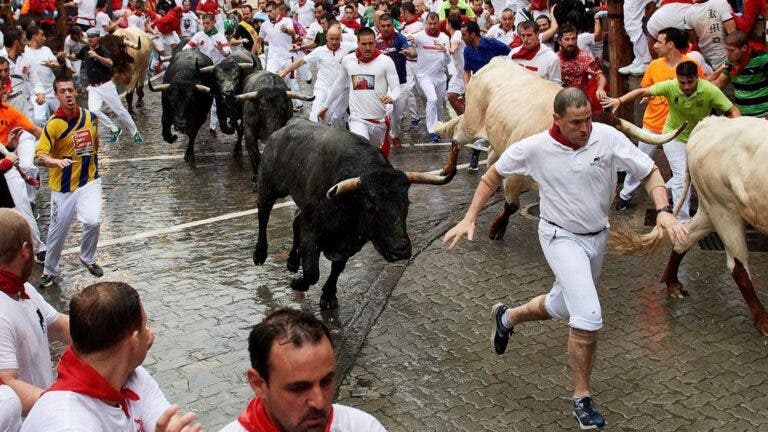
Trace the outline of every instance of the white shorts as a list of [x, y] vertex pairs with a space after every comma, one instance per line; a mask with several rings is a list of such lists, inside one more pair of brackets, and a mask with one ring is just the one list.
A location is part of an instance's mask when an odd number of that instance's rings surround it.
[[465, 93], [465, 91], [463, 75], [463, 71], [462, 73], [457, 73], [452, 76], [448, 83], [447, 93], [451, 93], [460, 95]]
[[389, 130], [383, 118], [380, 123], [374, 123], [360, 118], [350, 117], [349, 122], [349, 128], [350, 132], [357, 134], [368, 140], [370, 144], [377, 148], [381, 147]]

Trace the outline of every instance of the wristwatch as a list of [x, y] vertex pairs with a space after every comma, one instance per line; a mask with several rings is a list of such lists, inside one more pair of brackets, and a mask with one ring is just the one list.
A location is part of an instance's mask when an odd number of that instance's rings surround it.
[[671, 214], [673, 214], [673, 207], [670, 205], [668, 205], [662, 208], [656, 209], [657, 215], [662, 212], [667, 212]]

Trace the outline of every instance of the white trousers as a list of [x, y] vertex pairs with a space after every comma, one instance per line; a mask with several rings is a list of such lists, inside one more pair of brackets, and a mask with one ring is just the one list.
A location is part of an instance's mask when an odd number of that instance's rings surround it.
[[384, 141], [387, 131], [387, 127], [382, 118], [380, 123], [376, 124], [360, 118], [350, 117], [349, 122], [349, 128], [350, 132], [360, 135], [369, 141], [371, 145], [377, 148], [380, 148]]
[[[32, 209], [32, 205], [35, 201], [36, 197], [36, 188], [30, 185], [22, 178], [17, 169], [14, 168], [5, 173], [6, 182], [15, 205], [15, 209], [19, 211], [27, 221], [32, 234], [33, 246], [35, 253], [47, 250], [41, 239], [38, 224]], [[34, 164], [34, 156], [36, 148], [36, 140], [34, 136], [24, 131], [19, 138], [19, 142], [15, 151], [19, 159], [19, 168], [23, 170], [26, 175], [33, 178], [37, 176], [38, 168]]]
[[[276, 74], [285, 69], [292, 64], [293, 57], [291, 57], [280, 59], [271, 58], [267, 53], [267, 60], [265, 68], [268, 71]], [[290, 77], [290, 73], [283, 78], [287, 86], [293, 91], [299, 91], [298, 85], [295, 79]], [[302, 102], [297, 100], [293, 100], [293, 106], [298, 107], [304, 106]]]
[[217, 114], [217, 107], [215, 98], [214, 98], [211, 105], [209, 113], [209, 129], [214, 130], [218, 129], [219, 125], [219, 120]]
[[50, 223], [47, 240], [47, 253], [44, 268], [44, 274], [56, 276], [59, 272], [59, 261], [66, 237], [75, 214], [79, 222], [83, 223], [83, 228], [80, 247], [80, 259], [87, 264], [92, 264], [96, 262], [96, 252], [100, 229], [102, 202], [102, 190], [101, 179], [97, 179], [77, 189], [73, 192], [64, 193], [51, 191], [51, 210]]
[[401, 96], [392, 104], [392, 111], [390, 115], [391, 124], [390, 133], [390, 137], [393, 139], [397, 138], [400, 139], [402, 138], [402, 119], [405, 109], [407, 103], [407, 99], [401, 92]]
[[111, 131], [115, 131], [119, 128], [101, 111], [102, 104], [106, 104], [115, 114], [119, 122], [129, 130], [131, 137], [139, 130], [136, 125], [131, 116], [120, 100], [116, 87], [111, 80], [98, 86], [89, 85], [87, 88], [88, 94], [88, 108], [98, 119], [103, 125]]
[[54, 93], [45, 93], [45, 102], [41, 105], [36, 104], [36, 95], [32, 94], [30, 98], [34, 114], [33, 122], [42, 129], [51, 115], [59, 108], [60, 104]]
[[405, 103], [408, 109], [408, 112], [411, 120], [416, 120], [420, 118], [417, 107], [416, 96], [415, 98], [416, 86], [416, 61], [406, 61], [406, 68], [407, 76], [405, 85], [401, 85], [401, 98], [405, 99]]
[[[684, 187], [685, 177], [685, 172], [687, 163], [686, 150], [686, 145], [678, 140], [673, 140], [663, 145], [664, 151], [670, 166], [672, 173], [672, 178], [667, 182], [667, 186], [672, 192], [673, 202], [677, 203]], [[620, 198], [629, 201], [632, 197], [633, 193], [639, 186], [642, 179], [637, 179], [627, 172], [622, 189], [619, 194]], [[682, 208], [677, 218], [682, 222], [687, 222], [690, 218], [690, 201], [691, 191], [689, 190]], [[638, 148], [651, 158], [656, 153], [657, 146], [640, 142]]]
[[[346, 94], [341, 96], [326, 110], [325, 121], [323, 124], [342, 129], [346, 129], [346, 110], [348, 103], [348, 97]], [[318, 113], [320, 109], [325, 102], [330, 88], [321, 88], [316, 85], [313, 91], [313, 95], [315, 96], [309, 116], [309, 121], [318, 122]]]
[[633, 46], [634, 59], [632, 64], [648, 64], [651, 60], [651, 56], [647, 40], [642, 29], [642, 22], [644, 15], [646, 5], [653, 0], [625, 0], [623, 5], [624, 21], [625, 30]]
[[417, 76], [417, 80], [419, 87], [426, 97], [426, 106], [425, 110], [426, 126], [429, 133], [434, 133], [437, 122], [445, 100], [446, 84], [446, 78], [444, 74], [437, 76]]
[[597, 331], [603, 326], [601, 308], [596, 288], [596, 282], [600, 274], [609, 233], [608, 229], [596, 235], [578, 235], [554, 226], [540, 219], [538, 230], [541, 247], [547, 261], [555, 277], [555, 281], [545, 300], [545, 307], [550, 316], [558, 320], [567, 321], [572, 328], [588, 331]]

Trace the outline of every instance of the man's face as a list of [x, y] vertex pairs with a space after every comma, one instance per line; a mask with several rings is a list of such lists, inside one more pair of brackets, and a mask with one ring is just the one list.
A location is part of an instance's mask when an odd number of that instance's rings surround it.
[[253, 391], [262, 398], [267, 414], [280, 430], [286, 432], [322, 432], [329, 419], [335, 387], [335, 361], [333, 351], [328, 339], [324, 336], [318, 344], [306, 343], [300, 347], [281, 341], [273, 342], [269, 358], [269, 382], [264, 381], [255, 370], [250, 369], [247, 374]]
[[697, 87], [698, 81], [698, 76], [684, 77], [677, 74], [677, 80], [680, 88], [683, 93], [687, 96], [689, 96], [694, 93]]
[[563, 52], [567, 58], [574, 58], [578, 50], [577, 41], [577, 34], [574, 32], [570, 32], [562, 35], [560, 39], [560, 48]]
[[415, 7], [416, 11], [416, 14], [423, 13], [426, 9], [425, 5], [423, 1], [424, 0], [415, 0], [413, 3]]
[[672, 45], [671, 43], [667, 43], [666, 34], [660, 33], [654, 44], [653, 48], [659, 57], [665, 57], [670, 52]]
[[55, 87], [55, 94], [57, 99], [61, 105], [63, 107], [67, 110], [71, 111], [77, 108], [76, 98], [77, 94], [73, 81], [64, 81], [62, 82], [54, 83]]
[[351, 7], [347, 8], [345, 8], [344, 20], [351, 21], [355, 19], [355, 9]]
[[586, 144], [592, 131], [591, 108], [589, 104], [579, 107], [568, 107], [564, 115], [553, 114], [554, 120], [559, 127], [564, 136], [578, 146], [582, 146]]
[[268, 1], [269, 0], [259, 0], [259, 7], [262, 12], [266, 12], [266, 5]]
[[534, 49], [539, 43], [538, 36], [536, 32], [531, 28], [522, 28], [518, 27], [518, 34], [522, 40], [523, 46], [527, 49]]
[[211, 32], [214, 27], [215, 23], [215, 21], [212, 17], [208, 16], [205, 16], [202, 20], [203, 28], [206, 33]]
[[726, 44], [725, 47], [727, 54], [728, 61], [731, 63], [738, 63], [742, 58], [745, 54], [746, 46], [742, 48], [737, 46]]
[[481, 0], [474, 0], [472, 3], [472, 9], [476, 16], [478, 16], [482, 14], [483, 10], [483, 1]]
[[470, 45], [471, 45], [471, 41], [472, 41], [470, 32], [466, 28], [462, 27], [461, 29], [462, 39], [465, 44]]
[[390, 37], [393, 33], [394, 35], [394, 28], [393, 24], [391, 20], [379, 20], [379, 30], [383, 36], [388, 37]]
[[358, 37], [358, 47], [363, 58], [368, 58], [372, 56], [375, 50], [375, 40], [374, 35], [366, 34]]
[[509, 31], [513, 29], [514, 25], [514, 14], [510, 11], [506, 11], [502, 13], [501, 20], [501, 28], [505, 31]]
[[314, 10], [314, 16], [315, 20], [319, 23], [322, 16], [323, 16], [324, 12], [324, 10], [322, 6], [316, 6]]
[[90, 48], [95, 49], [99, 44], [100, 39], [98, 35], [90, 35], [87, 37], [87, 41]]
[[250, 8], [244, 7], [242, 8], [241, 9], [241, 13], [244, 21], [249, 22], [252, 20], [252, 11]]
[[439, 26], [440, 22], [439, 18], [432, 17], [432, 18], [427, 19], [426, 24], [427, 31], [433, 33], [439, 32]]
[[35, 43], [34, 44], [34, 45], [39, 47], [45, 44], [46, 38], [44, 33], [41, 29], [32, 37], [31, 42]]
[[5, 84], [10, 78], [10, 70], [8, 62], [3, 64], [0, 64], [0, 86], [3, 90], [4, 92], [5, 88]]
[[539, 30], [539, 32], [543, 32], [549, 29], [550, 28], [550, 24], [548, 20], [544, 18], [541, 18], [536, 21], [537, 26]]
[[451, 6], [456, 6], [458, 2], [458, 0], [449, 0], [450, 7]]
[[190, 8], [190, 4], [188, 1], [184, 1], [182, 4], [182, 8], [183, 12], [189, 12]]
[[337, 26], [333, 26], [327, 31], [326, 38], [326, 44], [328, 48], [332, 51], [336, 51], [340, 46], [342, 37], [340, 28]]
[[267, 13], [271, 21], [272, 20], [277, 20], [279, 16], [279, 10], [280, 9], [269, 6], [271, 7], [267, 7], [266, 13]]
[[142, 304], [142, 327], [139, 329], [137, 337], [138, 342], [137, 346], [135, 363], [137, 367], [143, 363], [149, 350], [153, 344], [154, 340], [154, 334], [148, 323], [148, 318]]

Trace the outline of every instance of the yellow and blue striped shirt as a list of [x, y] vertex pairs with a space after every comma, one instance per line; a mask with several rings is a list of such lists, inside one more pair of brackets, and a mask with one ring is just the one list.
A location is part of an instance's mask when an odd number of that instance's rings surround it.
[[65, 168], [52, 167], [49, 171], [49, 184], [52, 191], [65, 193], [74, 191], [99, 177], [98, 166], [98, 141], [97, 118], [89, 111], [80, 107], [78, 116], [67, 118], [60, 109], [50, 117], [37, 144], [36, 157], [44, 154], [56, 159], [72, 159], [74, 163]]

